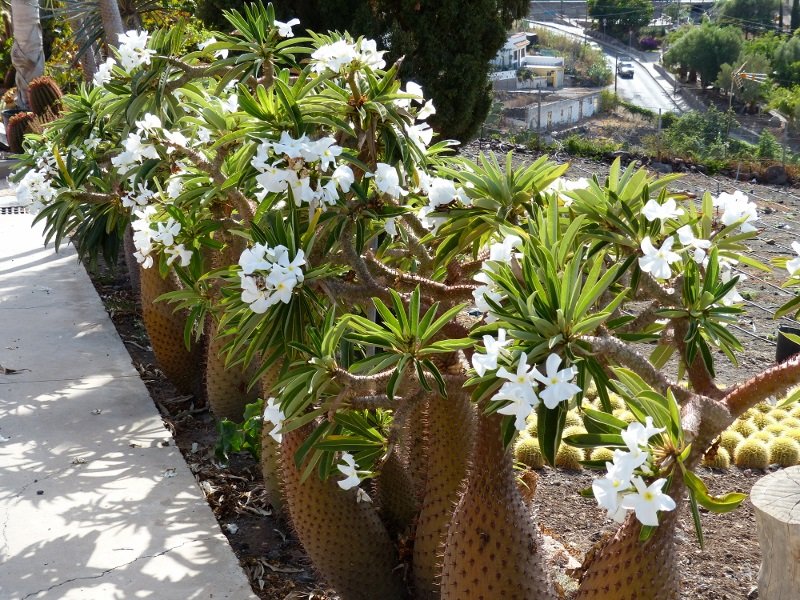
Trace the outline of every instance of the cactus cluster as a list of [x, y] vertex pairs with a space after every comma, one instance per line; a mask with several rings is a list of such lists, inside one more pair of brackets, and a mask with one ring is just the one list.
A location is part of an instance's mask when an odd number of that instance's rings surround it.
[[715, 452], [709, 452], [704, 455], [702, 463], [706, 467], [719, 470], [726, 470], [730, 468], [731, 462], [730, 454], [725, 448], [720, 446], [716, 450]]

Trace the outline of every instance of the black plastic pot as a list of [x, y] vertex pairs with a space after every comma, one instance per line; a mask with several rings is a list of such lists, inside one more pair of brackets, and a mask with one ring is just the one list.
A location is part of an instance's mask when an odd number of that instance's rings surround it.
[[777, 339], [776, 358], [776, 363], [780, 364], [796, 354], [800, 352], [800, 344], [796, 343], [783, 335], [784, 332], [800, 336], [800, 328], [787, 326], [783, 325], [779, 327]]

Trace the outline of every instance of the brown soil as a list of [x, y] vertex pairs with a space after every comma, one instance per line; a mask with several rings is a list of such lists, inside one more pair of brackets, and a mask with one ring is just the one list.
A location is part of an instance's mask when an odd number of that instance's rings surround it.
[[[333, 600], [336, 596], [318, 579], [289, 525], [274, 518], [264, 496], [258, 464], [248, 455], [235, 455], [227, 469], [219, 465], [212, 451], [217, 438], [214, 420], [207, 408], [190, 397], [181, 397], [156, 367], [122, 261], [115, 271], [102, 267], [92, 280], [166, 424], [175, 438], [251, 582], [256, 595], [263, 600]], [[754, 596], [760, 557], [752, 506], [746, 501], [738, 511], [725, 515], [703, 514], [705, 549], [699, 549], [690, 514], [681, 514], [678, 531], [684, 600], [730, 600]], [[591, 484], [592, 474], [547, 470], [541, 471], [536, 504], [542, 528], [565, 545], [578, 560], [613, 525], [592, 500], [580, 497], [579, 492]], [[780, 278], [745, 269], [750, 278], [738, 286], [748, 302], [747, 311], [735, 330], [746, 349], [737, 368], [720, 359], [718, 380], [730, 384], [754, 374], [774, 361], [776, 324], [771, 313], [790, 296], [778, 287]], [[693, 192], [741, 189], [759, 204], [761, 235], [750, 244], [750, 255], [766, 262], [777, 254], [791, 253], [791, 242], [797, 239], [796, 211], [800, 208], [800, 190], [794, 188], [777, 189], [755, 184], [736, 184], [731, 180], [690, 173], [676, 186]], [[764, 472], [742, 471], [734, 467], [726, 473], [701, 470], [712, 492], [748, 491]], [[570, 177], [602, 175], [609, 169], [605, 164], [573, 158]], [[471, 145], [465, 152], [474, 156], [480, 149]], [[519, 161], [531, 160], [532, 156], [520, 155]]]

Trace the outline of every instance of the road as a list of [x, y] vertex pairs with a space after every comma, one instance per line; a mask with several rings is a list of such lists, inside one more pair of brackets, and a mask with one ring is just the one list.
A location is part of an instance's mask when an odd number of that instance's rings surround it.
[[[643, 60], [631, 60], [634, 68], [634, 77], [630, 79], [617, 78], [617, 93], [624, 100], [645, 108], [655, 111], [660, 109], [664, 112], [682, 113], [687, 108], [679, 96], [673, 95], [671, 87], [655, 70], [653, 66], [658, 58], [654, 56], [647, 61]], [[536, 26], [558, 30], [569, 36], [581, 39], [592, 39], [585, 36], [582, 28], [554, 23], [535, 22]], [[615, 49], [601, 44], [606, 60], [613, 72], [615, 68], [617, 53]], [[608, 88], [614, 90], [613, 82]]]

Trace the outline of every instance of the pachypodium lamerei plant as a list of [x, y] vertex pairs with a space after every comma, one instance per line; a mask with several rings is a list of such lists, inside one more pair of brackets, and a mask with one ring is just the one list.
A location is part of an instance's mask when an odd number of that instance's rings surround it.
[[[270, 6], [257, 5], [227, 15], [236, 30], [187, 49], [180, 32], [129, 32], [95, 79], [95, 86], [64, 98], [65, 114], [29, 143], [18, 192], [40, 206], [48, 233], [59, 241], [69, 233], [83, 256], [114, 249], [131, 221], [137, 258], [151, 290], [166, 291], [157, 304], [143, 297], [143, 311], [160, 308], [157, 337], [189, 344], [206, 334], [208, 378], [262, 391], [265, 402], [262, 460], [271, 498], [284, 509], [315, 566], [344, 598], [555, 598], [541, 536], [513, 467], [511, 448], [520, 431], [533, 430], [543, 457], [554, 465], [560, 444], [613, 448], [612, 459], [585, 463], [607, 470], [591, 487], [597, 500], [621, 525], [616, 535], [601, 542], [583, 564], [578, 598], [679, 598], [674, 542], [675, 510], [688, 496], [699, 530], [699, 504], [713, 511], [732, 510], [742, 495], [711, 496], [694, 470], [718, 435], [749, 407], [800, 382], [800, 359], [793, 359], [725, 390], [713, 381], [718, 350], [734, 363], [742, 345], [727, 327], [742, 310], [739, 265], [768, 269], [744, 255], [746, 240], [757, 235], [757, 207], [741, 195], [704, 196], [699, 203], [668, 188], [675, 177], [652, 178], [644, 171], [614, 163], [607, 178], [567, 182], [564, 167], [542, 158], [522, 167], [490, 155], [471, 159], [456, 155], [449, 143], [435, 143], [426, 119], [435, 109], [413, 82], [402, 84], [374, 41], [336, 34], [299, 36], [296, 23], [277, 22]], [[170, 370], [188, 386], [203, 362], [184, 355]], [[569, 408], [580, 409], [587, 432], [562, 436]], [[630, 424], [611, 415], [611, 392], [621, 397], [636, 420]], [[593, 382], [603, 410], [589, 409], [582, 396]], [[781, 264], [797, 284], [800, 264], [787, 258]], [[663, 374], [668, 363], [677, 366], [675, 380]], [[180, 308], [178, 326], [165, 320]]]

